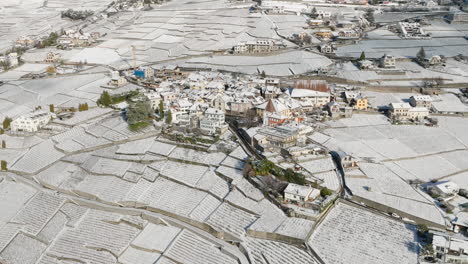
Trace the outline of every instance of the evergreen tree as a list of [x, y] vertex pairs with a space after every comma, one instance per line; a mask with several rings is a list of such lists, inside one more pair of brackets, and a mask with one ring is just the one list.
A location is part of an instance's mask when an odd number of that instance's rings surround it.
[[55, 110], [54, 104], [50, 104], [49, 107], [49, 111], [53, 113]]
[[2, 148], [6, 148], [6, 144], [5, 140], [2, 140]]
[[317, 15], [317, 9], [314, 7], [311, 12], [311, 16], [314, 17]]
[[366, 60], [365, 52], [363, 51], [360, 56], [359, 60], [361, 61]]
[[426, 59], [426, 55], [425, 51], [423, 47], [421, 47], [416, 56], [418, 60], [422, 62], [423, 61]]
[[261, 77], [264, 78], [266, 77], [266, 74], [264, 70], [261, 72]]
[[141, 122], [146, 122], [150, 119], [153, 118], [153, 112], [150, 104], [148, 99], [146, 97], [146, 100], [142, 98], [142, 99], [135, 102], [133, 102], [128, 106], [127, 115], [127, 121], [129, 125], [134, 125]]
[[112, 104], [112, 99], [108, 92], [107, 91], [103, 91], [97, 103], [107, 107]]
[[365, 17], [369, 23], [373, 24], [375, 23], [374, 10], [370, 8], [366, 10]]
[[6, 171], [7, 169], [7, 162], [5, 160], [1, 160], [1, 169], [2, 171]]
[[12, 119], [8, 117], [5, 117], [3, 123], [3, 129], [7, 129], [9, 128], [12, 121]]
[[162, 100], [160, 100], [159, 105], [159, 117], [162, 118], [164, 117], [164, 105]]
[[171, 124], [172, 120], [172, 114], [170, 110], [169, 110], [167, 114], [166, 121], [167, 124]]

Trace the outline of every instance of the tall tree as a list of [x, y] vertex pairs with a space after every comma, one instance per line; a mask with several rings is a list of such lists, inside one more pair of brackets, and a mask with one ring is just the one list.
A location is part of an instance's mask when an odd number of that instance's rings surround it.
[[6, 141], [4, 140], [2, 140], [2, 148], [6, 148]]
[[373, 24], [375, 23], [374, 10], [371, 8], [370, 8], [366, 10], [365, 17], [369, 23]]
[[148, 99], [145, 97], [135, 102], [130, 103], [127, 110], [127, 121], [129, 125], [133, 125], [142, 122], [146, 122], [152, 118], [153, 118], [153, 111], [150, 104]]
[[172, 113], [170, 109], [167, 114], [166, 121], [167, 124], [171, 124], [172, 122]]
[[366, 60], [365, 52], [363, 50], [362, 52], [359, 59], [361, 61]]
[[98, 100], [98, 104], [100, 104], [106, 106], [106, 107], [112, 104], [112, 99], [108, 92], [107, 91], [103, 91], [99, 99]]
[[49, 107], [49, 111], [53, 113], [55, 110], [54, 104], [50, 104]]
[[2, 171], [6, 171], [7, 169], [7, 162], [5, 160], [1, 160], [0, 164], [1, 162], [1, 169]]
[[426, 59], [426, 55], [425, 51], [423, 47], [421, 47], [416, 56], [417, 59], [422, 62], [423, 61]]
[[159, 105], [159, 117], [162, 118], [164, 117], [164, 105], [162, 100], [160, 100]]

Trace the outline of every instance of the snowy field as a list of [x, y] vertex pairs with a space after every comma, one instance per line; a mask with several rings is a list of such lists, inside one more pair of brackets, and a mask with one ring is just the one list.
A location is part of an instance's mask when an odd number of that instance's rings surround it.
[[[439, 117], [440, 123], [438, 127], [431, 127], [411, 125], [390, 125], [382, 115], [353, 115], [353, 117], [329, 122], [334, 128], [324, 130], [322, 133], [331, 138], [325, 141], [323, 145], [332, 150], [341, 150], [356, 157], [381, 161], [415, 157], [443, 152], [465, 149], [468, 142], [468, 137], [462, 131], [468, 127], [468, 120], [464, 118], [452, 117]], [[439, 140], [432, 140], [435, 138]]]
[[[407, 264], [418, 263], [418, 251], [416, 237], [416, 231], [414, 227], [396, 221], [390, 218], [376, 214], [361, 208], [348, 205], [340, 202], [326, 217], [324, 221], [316, 228], [309, 241], [309, 244], [320, 257], [327, 263], [334, 263], [338, 264], [350, 263], [371, 264], [375, 263], [390, 264], [396, 263]], [[330, 239], [332, 237], [341, 237], [338, 240]]]

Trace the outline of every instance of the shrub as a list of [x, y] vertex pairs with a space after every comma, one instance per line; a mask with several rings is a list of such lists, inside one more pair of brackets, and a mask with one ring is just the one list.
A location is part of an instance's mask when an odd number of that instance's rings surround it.
[[327, 187], [323, 187], [320, 191], [320, 195], [323, 197], [325, 197], [331, 195], [333, 192], [329, 189]]
[[1, 162], [1, 169], [2, 171], [6, 171], [7, 169], [7, 162], [5, 160], [1, 160], [0, 164]]
[[12, 121], [12, 119], [8, 117], [5, 117], [3, 121], [3, 129], [7, 129], [9, 128]]

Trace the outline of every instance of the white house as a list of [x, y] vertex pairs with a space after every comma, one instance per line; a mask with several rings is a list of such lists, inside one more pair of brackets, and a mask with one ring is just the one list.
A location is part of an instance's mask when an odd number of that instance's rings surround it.
[[21, 116], [17, 118], [12, 121], [10, 126], [12, 131], [16, 131], [35, 132], [37, 131], [44, 126], [50, 121], [52, 117], [51, 113], [43, 112], [45, 111], [36, 111], [31, 113]]
[[200, 129], [210, 134], [221, 133], [222, 133], [227, 130], [228, 126], [225, 122], [225, 113], [222, 111], [218, 109], [212, 108], [208, 108], [205, 112], [203, 117], [200, 121]]
[[156, 92], [152, 91], [150, 92], [144, 93], [145, 96], [148, 97], [149, 100], [151, 104], [152, 109], [155, 110], [159, 109], [159, 105], [161, 100], [162, 99], [160, 94]]
[[443, 182], [438, 182], [431, 186], [430, 185], [430, 190], [439, 195], [442, 197], [449, 197], [457, 194], [458, 193], [460, 188], [459, 187], [456, 183], [449, 181], [441, 181]]
[[111, 74], [111, 79], [108, 83], [109, 86], [117, 87], [121, 87], [127, 84], [127, 81], [125, 77], [121, 76], [120, 75], [118, 71], [112, 71]]
[[320, 195], [320, 191], [317, 189], [313, 188], [309, 186], [304, 186], [292, 183], [289, 183], [285, 190], [284, 191], [284, 198], [286, 201], [303, 202], [311, 201]]
[[429, 115], [429, 109], [428, 109], [425, 107], [414, 107], [408, 110], [408, 119], [417, 120], [419, 120], [423, 119]]
[[395, 68], [396, 64], [396, 60], [394, 56], [385, 54], [384, 56], [380, 58], [380, 67], [385, 68]]

